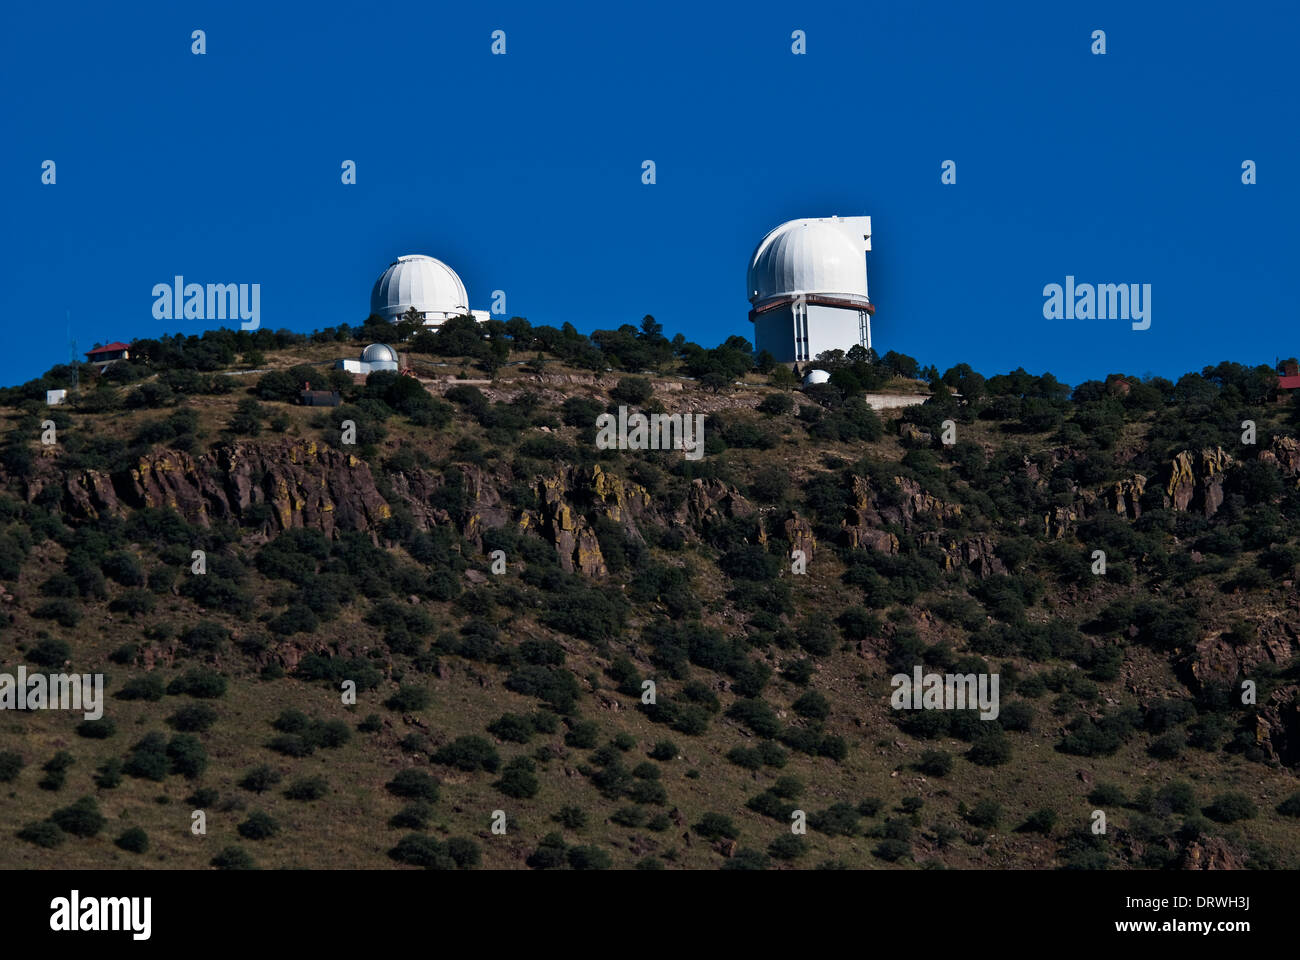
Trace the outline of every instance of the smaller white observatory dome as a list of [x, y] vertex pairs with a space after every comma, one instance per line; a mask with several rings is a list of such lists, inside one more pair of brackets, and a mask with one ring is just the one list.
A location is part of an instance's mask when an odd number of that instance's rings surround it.
[[807, 386], [828, 383], [830, 379], [830, 374], [824, 370], [817, 369], [811, 371], [804, 377], [802, 382], [803, 386]]
[[773, 229], [760, 241], [751, 258], [747, 276], [747, 297], [756, 307], [777, 298], [804, 295], [821, 295], [852, 301], [868, 302], [865, 252], [870, 250], [870, 217], [832, 217], [788, 221]]
[[366, 347], [361, 356], [361, 361], [369, 363], [398, 363], [398, 357], [395, 351], [390, 346], [380, 343], [375, 343]]
[[423, 316], [426, 323], [438, 324], [451, 317], [469, 314], [467, 290], [457, 274], [446, 264], [432, 257], [421, 255], [403, 255], [392, 263], [376, 281], [371, 296], [371, 312], [391, 322], [395, 322], [412, 307]]

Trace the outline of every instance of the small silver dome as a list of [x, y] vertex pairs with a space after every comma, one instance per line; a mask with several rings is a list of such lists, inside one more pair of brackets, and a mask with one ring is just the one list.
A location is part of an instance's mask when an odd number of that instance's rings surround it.
[[381, 362], [398, 363], [397, 353], [388, 345], [380, 343], [374, 343], [365, 348], [361, 356], [362, 362], [373, 363]]

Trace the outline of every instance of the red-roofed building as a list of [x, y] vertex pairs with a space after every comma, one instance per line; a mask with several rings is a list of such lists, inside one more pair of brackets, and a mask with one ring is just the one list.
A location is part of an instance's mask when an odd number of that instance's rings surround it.
[[114, 342], [98, 347], [86, 352], [87, 362], [92, 363], [104, 363], [116, 360], [129, 360], [129, 345], [121, 342]]

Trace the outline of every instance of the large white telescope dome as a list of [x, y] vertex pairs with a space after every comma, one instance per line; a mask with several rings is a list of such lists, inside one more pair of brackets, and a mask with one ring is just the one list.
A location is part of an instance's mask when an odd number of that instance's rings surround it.
[[870, 217], [833, 218], [796, 219], [782, 224], [771, 231], [760, 241], [751, 258], [747, 274], [747, 297], [755, 307], [778, 298], [803, 295], [818, 295], [866, 303], [868, 298], [865, 252], [870, 249]]
[[413, 307], [422, 315], [426, 323], [439, 324], [450, 317], [470, 314], [466, 288], [456, 273], [446, 264], [432, 257], [421, 255], [406, 255], [400, 257], [388, 267], [375, 283], [371, 297], [371, 312], [393, 323]]

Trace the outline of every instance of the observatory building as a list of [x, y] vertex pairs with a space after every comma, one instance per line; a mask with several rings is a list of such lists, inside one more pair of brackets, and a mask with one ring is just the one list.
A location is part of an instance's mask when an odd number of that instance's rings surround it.
[[412, 307], [421, 315], [426, 326], [438, 326], [451, 317], [469, 315], [480, 321], [487, 321], [489, 312], [469, 309], [466, 287], [453, 269], [439, 260], [425, 255], [404, 255], [389, 265], [376, 282], [372, 290], [370, 312], [395, 323]]
[[781, 364], [805, 363], [822, 352], [837, 349], [847, 351], [855, 345], [871, 348], [870, 322], [875, 310], [868, 298], [865, 252], [871, 249], [871, 217], [797, 219], [779, 225], [762, 239], [752, 255], [747, 274], [747, 294], [752, 306], [748, 316], [755, 328], [755, 349], [767, 351]]
[[385, 344], [375, 342], [364, 349], [359, 359], [341, 359], [335, 362], [334, 367], [353, 374], [367, 375], [372, 372], [383, 371], [399, 372], [399, 356], [393, 348]]

